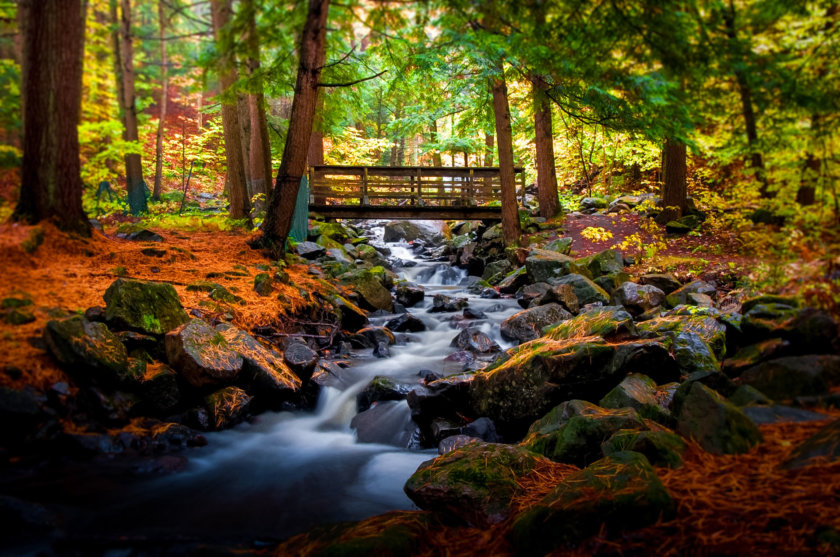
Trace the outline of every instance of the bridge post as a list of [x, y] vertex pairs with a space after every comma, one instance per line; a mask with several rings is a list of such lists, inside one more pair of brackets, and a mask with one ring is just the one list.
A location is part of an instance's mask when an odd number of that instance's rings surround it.
[[524, 207], [526, 204], [526, 196], [525, 175], [524, 168], [520, 173], [520, 185], [522, 189], [522, 196], [521, 205]]
[[422, 178], [421, 169], [419, 166], [417, 169], [417, 206], [423, 206], [422, 193]]
[[360, 204], [363, 205], [369, 205], [368, 190], [368, 167], [363, 168], [361, 197]]

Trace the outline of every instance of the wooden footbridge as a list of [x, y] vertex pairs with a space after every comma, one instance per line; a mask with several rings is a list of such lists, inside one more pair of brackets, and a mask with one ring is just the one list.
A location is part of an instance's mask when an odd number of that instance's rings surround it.
[[[428, 167], [410, 166], [390, 167], [321, 165], [310, 167], [308, 176], [310, 191], [310, 212], [318, 213], [328, 218], [387, 219], [490, 220], [499, 220], [501, 216], [501, 190], [499, 169], [495, 167]], [[524, 173], [522, 168], [516, 168], [517, 183], [524, 195]]]

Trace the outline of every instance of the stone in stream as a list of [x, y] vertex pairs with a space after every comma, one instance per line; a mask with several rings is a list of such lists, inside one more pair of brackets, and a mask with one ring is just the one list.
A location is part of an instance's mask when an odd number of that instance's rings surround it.
[[508, 445], [477, 442], [470, 442], [454, 450], [422, 464], [406, 483], [404, 489], [409, 498], [422, 509], [452, 515], [474, 526], [485, 527], [502, 522], [511, 515], [511, 499], [520, 492], [518, 481], [537, 467], [541, 458], [524, 449]]
[[377, 343], [372, 352], [372, 355], [377, 358], [390, 358], [391, 356], [389, 345], [387, 342], [381, 342], [381, 341]]
[[252, 399], [243, 389], [231, 386], [220, 390], [207, 396], [204, 401], [205, 408], [208, 416], [208, 429], [215, 430], [222, 430], [241, 422], [247, 415]]
[[356, 433], [357, 441], [361, 443], [375, 443], [391, 445], [403, 448], [408, 447], [416, 427], [408, 417], [404, 407], [398, 400], [382, 400], [376, 404], [356, 414], [351, 421], [350, 426]]
[[362, 412], [368, 409], [375, 403], [386, 401], [393, 401], [404, 400], [414, 386], [395, 382], [392, 378], [384, 376], [375, 376], [357, 396], [357, 411]]
[[660, 306], [664, 302], [665, 294], [662, 290], [650, 285], [641, 285], [631, 282], [625, 282], [616, 288], [612, 294], [613, 299], [617, 304], [625, 307], [632, 315], [640, 315]]
[[461, 331], [451, 342], [450, 346], [471, 352], [478, 355], [493, 354], [501, 351], [500, 346], [488, 336], [478, 329], [470, 327]]
[[363, 310], [345, 298], [337, 295], [330, 299], [337, 314], [342, 329], [347, 331], [354, 332], [359, 330], [366, 326], [369, 322], [367, 315]]
[[426, 326], [421, 319], [409, 313], [405, 313], [397, 317], [386, 322], [386, 328], [394, 332], [421, 332], [426, 330]]
[[425, 292], [423, 288], [419, 286], [406, 284], [401, 284], [396, 287], [396, 301], [406, 307], [412, 307], [424, 300], [425, 296]]
[[583, 466], [602, 458], [601, 444], [619, 430], [644, 430], [649, 429], [633, 408], [607, 409], [579, 400], [573, 400], [556, 407], [542, 418], [532, 424], [526, 437], [520, 445], [536, 453], [547, 457], [554, 461]]
[[584, 469], [570, 474], [537, 504], [517, 517], [512, 526], [513, 543], [523, 555], [543, 555], [554, 549], [578, 542], [604, 529], [607, 535], [617, 535], [621, 530], [636, 529], [672, 517], [677, 509], [675, 503], [645, 456], [631, 451], [615, 453], [596, 462]]
[[435, 294], [433, 298], [433, 306], [429, 309], [429, 313], [454, 312], [460, 311], [467, 307], [468, 303], [468, 298], [456, 298], [440, 294]]
[[183, 378], [194, 387], [214, 386], [231, 383], [237, 379], [244, 364], [243, 358], [229, 343], [225, 336], [200, 319], [194, 319], [168, 333], [165, 338], [166, 353], [169, 364], [180, 373]]
[[498, 285], [498, 291], [502, 294], [513, 294], [531, 282], [528, 275], [526, 268], [523, 266], [511, 272], [500, 281]]
[[117, 385], [125, 383], [133, 378], [129, 368], [126, 348], [105, 324], [89, 321], [80, 316], [74, 316], [66, 319], [49, 321], [44, 329], [43, 338], [48, 350], [59, 364], [81, 381], [95, 381], [107, 385]]
[[579, 306], [583, 307], [589, 304], [599, 303], [605, 306], [609, 304], [610, 298], [608, 294], [598, 285], [588, 278], [579, 274], [573, 273], [557, 278], [550, 279], [548, 282], [554, 286], [566, 284], [571, 286], [578, 301]]
[[396, 242], [403, 240], [410, 242], [417, 240], [421, 240], [427, 245], [436, 245], [443, 241], [443, 237], [440, 232], [430, 227], [416, 222], [399, 220], [401, 221], [392, 221], [385, 224], [383, 235], [383, 242]]
[[482, 311], [467, 307], [464, 309], [462, 314], [465, 319], [476, 320], [487, 319], [487, 315]]
[[766, 361], [744, 371], [738, 379], [741, 384], [751, 385], [774, 400], [790, 400], [800, 396], [819, 395], [828, 393], [831, 389], [840, 385], [840, 356], [832, 355], [808, 355], [804, 356], [792, 356]]
[[176, 291], [171, 284], [135, 280], [119, 278], [110, 285], [104, 294], [106, 304], [105, 317], [108, 325], [118, 329], [128, 329], [151, 335], [162, 335], [187, 322], [189, 317], [184, 310]]
[[393, 300], [390, 292], [376, 274], [369, 271], [365, 271], [357, 273], [352, 283], [355, 289], [359, 294], [364, 302], [373, 309], [381, 309], [389, 312], [393, 311]]
[[312, 374], [319, 359], [318, 354], [303, 342], [290, 342], [284, 351], [283, 356], [285, 362], [297, 376], [306, 381]]
[[695, 439], [706, 451], [717, 454], [737, 454], [746, 452], [762, 441], [762, 437], [756, 426], [742, 411], [727, 401], [716, 392], [699, 382], [693, 382], [686, 385], [684, 393], [677, 393], [681, 400], [677, 414], [677, 430], [681, 435]]
[[571, 318], [571, 314], [558, 304], [548, 304], [521, 311], [503, 321], [500, 325], [500, 331], [503, 338], [520, 342], [526, 342], [541, 337], [543, 328]]

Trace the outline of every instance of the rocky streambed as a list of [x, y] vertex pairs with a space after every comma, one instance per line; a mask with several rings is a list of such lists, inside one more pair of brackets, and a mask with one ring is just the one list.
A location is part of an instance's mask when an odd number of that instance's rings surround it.
[[[297, 249], [316, 275], [345, 284], [351, 293], [322, 299], [337, 322], [327, 344], [317, 345], [309, 334], [290, 335], [272, 344], [221, 319], [187, 314], [171, 286], [118, 279], [105, 294], [105, 307], [49, 322], [43, 334], [45, 346], [72, 379], [46, 393], [4, 390], [4, 415], [19, 421], [4, 434], [11, 451], [29, 452], [37, 467], [14, 466], [2, 484], [2, 505], [20, 549], [94, 552], [143, 546], [153, 553], [193, 547], [201, 542], [264, 548], [316, 525], [360, 519], [388, 511], [421, 508], [432, 515], [406, 515], [379, 528], [381, 535], [354, 534], [354, 525], [315, 531], [279, 545], [279, 554], [298, 554], [303, 546], [328, 552], [348, 549], [361, 536], [368, 551], [392, 551], [388, 528], [397, 527], [409, 539], [442, 524], [467, 524], [483, 528], [506, 523], [506, 540], [524, 551], [538, 553], [576, 543], [604, 528], [609, 535], [672, 517], [676, 502], [657, 477], [657, 468], [679, 468], [688, 441], [713, 454], [739, 454], [762, 443], [757, 423], [829, 419], [811, 407], [835, 406], [840, 373], [836, 322], [826, 313], [774, 295], [732, 300], [714, 284], [698, 281], [682, 284], [670, 275], [628, 276], [622, 254], [612, 249], [587, 257], [572, 257], [567, 239], [513, 252], [502, 247], [498, 227], [459, 222], [448, 241], [427, 226], [410, 223], [369, 224], [359, 227], [320, 223]], [[523, 479], [556, 463], [569, 467], [552, 492], [525, 508], [512, 503], [523, 496]], [[814, 455], [837, 459], [835, 421], [793, 454], [789, 466], [805, 466]], [[283, 277], [281, 270], [255, 281], [255, 290]], [[206, 287], [212, 300], [225, 296], [214, 287]], [[47, 446], [54, 458], [34, 457]]]

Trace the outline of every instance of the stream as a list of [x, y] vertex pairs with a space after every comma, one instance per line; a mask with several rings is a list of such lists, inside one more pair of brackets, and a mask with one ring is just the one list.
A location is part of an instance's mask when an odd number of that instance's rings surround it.
[[[107, 475], [80, 465], [39, 480], [36, 499], [58, 509], [65, 520], [64, 531], [79, 540], [180, 541], [198, 540], [211, 543], [269, 543], [299, 533], [318, 524], [359, 519], [397, 509], [415, 509], [401, 488], [420, 464], [438, 455], [435, 449], [409, 450], [405, 441], [414, 428], [406, 401], [383, 403], [378, 435], [401, 441], [403, 445], [358, 443], [351, 422], [356, 414], [356, 397], [375, 375], [388, 376], [401, 383], [421, 384], [420, 370], [431, 370], [442, 376], [461, 371], [443, 358], [457, 350], [449, 345], [459, 331], [449, 320], [459, 313], [429, 313], [434, 293], [469, 298], [469, 307], [486, 313], [487, 318], [470, 322], [506, 349], [512, 345], [501, 338], [498, 323], [520, 309], [514, 299], [482, 299], [465, 291], [466, 273], [445, 263], [423, 260], [405, 242], [387, 244], [393, 260], [405, 262], [397, 271], [402, 278], [425, 287], [426, 299], [408, 311], [423, 320], [428, 330], [417, 333], [398, 333], [389, 358], [375, 358], [370, 349], [353, 351], [350, 365], [332, 386], [323, 387], [315, 411], [265, 413], [230, 430], [206, 434], [208, 446], [185, 453], [189, 461], [183, 470], [158, 478], [126, 481], [124, 475]], [[382, 226], [371, 227], [372, 244], [382, 246]], [[395, 315], [371, 317], [371, 325], [382, 325]], [[30, 499], [33, 494], [30, 489], [20, 495]]]

